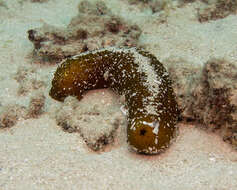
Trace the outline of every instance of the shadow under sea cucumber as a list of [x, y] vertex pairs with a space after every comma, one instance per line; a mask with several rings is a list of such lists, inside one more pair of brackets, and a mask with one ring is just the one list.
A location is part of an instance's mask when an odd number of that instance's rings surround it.
[[49, 94], [53, 98], [59, 101], [63, 101], [68, 96], [75, 96], [80, 100], [85, 92], [92, 89], [105, 88], [109, 87], [118, 94], [125, 96], [126, 107], [128, 108], [127, 119], [128, 120], [127, 133], [128, 142], [135, 151], [146, 154], [156, 154], [162, 152], [169, 146], [176, 135], [177, 127], [175, 126], [179, 113], [178, 107], [168, 74], [162, 64], [151, 54], [140, 49], [132, 48], [117, 48], [111, 47], [107, 48], [83, 53], [64, 60], [57, 69], [52, 80], [52, 87]]

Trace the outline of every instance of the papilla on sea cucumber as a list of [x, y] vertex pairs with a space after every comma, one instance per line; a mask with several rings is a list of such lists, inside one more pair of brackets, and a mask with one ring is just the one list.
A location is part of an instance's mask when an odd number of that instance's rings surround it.
[[133, 149], [139, 153], [150, 154], [155, 154], [163, 151], [169, 146], [176, 134], [177, 127], [175, 126], [179, 112], [175, 97], [168, 74], [163, 65], [151, 54], [140, 49], [132, 48], [126, 48], [120, 49], [111, 47], [90, 52], [85, 52], [62, 61], [55, 73], [52, 82], [52, 87], [49, 94], [53, 98], [59, 101], [63, 101], [68, 96], [75, 96], [80, 100], [83, 96], [84, 92], [93, 89], [104, 88], [108, 87], [120, 95], [125, 95], [125, 103], [128, 110], [127, 117], [128, 122], [127, 131], [127, 136], [128, 142]]

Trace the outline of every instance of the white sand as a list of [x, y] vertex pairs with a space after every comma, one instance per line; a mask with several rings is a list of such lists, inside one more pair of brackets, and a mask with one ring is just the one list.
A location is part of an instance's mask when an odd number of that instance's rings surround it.
[[[212, 133], [208, 134], [195, 126], [180, 126], [180, 134], [175, 143], [163, 154], [155, 156], [138, 155], [129, 151], [126, 141], [126, 129], [120, 129], [115, 143], [108, 146], [104, 152], [96, 153], [89, 149], [78, 133], [66, 133], [59, 128], [50, 113], [46, 113], [37, 119], [20, 120], [13, 128], [0, 131], [0, 190], [23, 189], [127, 189], [131, 190], [138, 189], [224, 189], [237, 189], [237, 153], [219, 137]], [[128, 10], [125, 3], [120, 5], [121, 14], [131, 19], [132, 13], [136, 13], [135, 21], [144, 31], [140, 40], [153, 53], [162, 60], [172, 57], [180, 57], [193, 64], [201, 64], [212, 56], [223, 57], [233, 60], [237, 60], [237, 16], [230, 16], [224, 19], [201, 24], [196, 21], [193, 12], [194, 8], [190, 6], [177, 10], [168, 19], [168, 23], [158, 26], [159, 14], [151, 16], [137, 12], [136, 8]], [[8, 10], [0, 6], [0, 108], [9, 103], [15, 102], [24, 105], [28, 105], [30, 94], [24, 97], [17, 97], [18, 83], [12, 78], [20, 65], [30, 66], [31, 59], [26, 57], [31, 53], [33, 46], [27, 38], [26, 30], [41, 26], [43, 22], [60, 26], [66, 26], [72, 17], [77, 14], [77, 6], [79, 1], [73, 0], [67, 0], [66, 4], [64, 0], [53, 0], [43, 4], [24, 3], [22, 7], [16, 0], [12, 0], [7, 2]], [[52, 74], [56, 67], [37, 65], [37, 77], [49, 84], [52, 78]], [[113, 11], [119, 12], [115, 6], [118, 1], [105, 0]], [[45, 92], [47, 100], [46, 110], [54, 105], [47, 94], [49, 86]], [[107, 101], [106, 97], [100, 101]]]

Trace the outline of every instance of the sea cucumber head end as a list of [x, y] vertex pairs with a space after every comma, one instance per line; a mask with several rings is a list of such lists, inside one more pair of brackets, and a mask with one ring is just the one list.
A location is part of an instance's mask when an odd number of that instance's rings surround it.
[[[80, 99], [84, 90], [84, 86], [88, 85], [88, 72], [84, 72], [80, 66], [79, 68], [79, 65], [84, 63], [80, 60], [68, 59], [65, 59], [60, 65], [56, 71], [54, 75], [54, 77], [52, 81], [52, 86], [50, 90], [49, 95], [54, 99], [59, 101], [63, 101], [66, 97], [70, 95], [73, 96], [77, 96], [79, 100]], [[77, 76], [80, 74], [80, 77]]]

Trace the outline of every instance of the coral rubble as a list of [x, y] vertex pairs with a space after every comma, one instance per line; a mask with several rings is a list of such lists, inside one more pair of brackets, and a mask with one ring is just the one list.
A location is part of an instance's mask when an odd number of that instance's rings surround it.
[[182, 121], [191, 121], [197, 124], [201, 124], [206, 127], [207, 130], [219, 133], [223, 138], [223, 140], [227, 141], [237, 149], [237, 95], [237, 89], [236, 85], [237, 81], [237, 66], [235, 63], [229, 62], [223, 59], [211, 59], [206, 63], [204, 64], [203, 68], [200, 66], [196, 68], [194, 67], [190, 67], [190, 63], [186, 63], [182, 60], [176, 61], [177, 64], [170, 64], [175, 62], [170, 60], [171, 62], [167, 64], [171, 77], [174, 81], [174, 89], [178, 99], [178, 103], [182, 110]]
[[62, 129], [68, 132], [78, 132], [90, 149], [96, 151], [103, 150], [107, 144], [113, 143], [117, 132], [118, 127], [125, 125], [125, 119], [121, 113], [116, 107], [109, 105], [103, 105], [95, 101], [89, 105], [83, 101], [79, 101], [74, 97], [69, 96], [65, 99], [64, 103], [60, 105], [58, 111], [55, 112], [55, 116], [57, 124], [62, 127]]
[[45, 24], [40, 28], [32, 29], [28, 31], [28, 38], [34, 45], [35, 50], [34, 51], [36, 54], [48, 60], [59, 60], [88, 50], [92, 50], [101, 48], [109, 46], [137, 46], [137, 41], [141, 33], [141, 31], [137, 25], [132, 24], [128, 23], [123, 19], [119, 17], [114, 15], [107, 7], [104, 2], [98, 1], [94, 3], [90, 3], [89, 1], [81, 1], [78, 8], [79, 12], [78, 15], [73, 18], [69, 24], [66, 29], [59, 28], [46, 24]]

